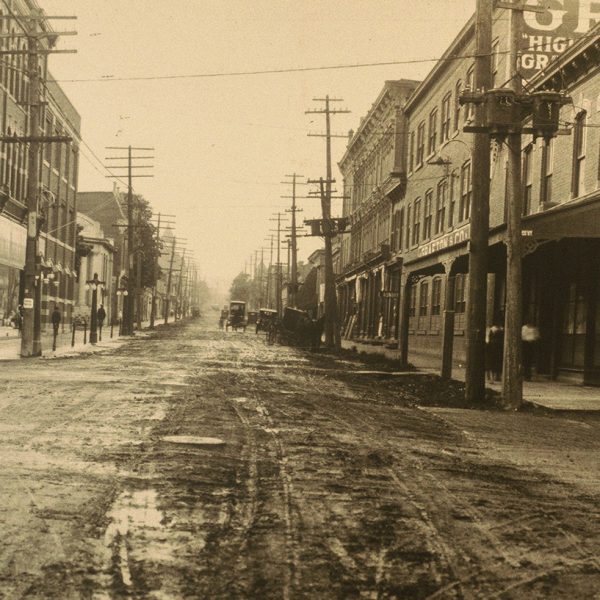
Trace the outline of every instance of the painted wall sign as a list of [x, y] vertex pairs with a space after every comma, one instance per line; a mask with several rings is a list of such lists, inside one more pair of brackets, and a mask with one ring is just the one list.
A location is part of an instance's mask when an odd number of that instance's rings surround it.
[[576, 39], [584, 35], [595, 25], [600, 21], [600, 2], [596, 0], [546, 0], [542, 2], [535, 0], [527, 0], [526, 4], [537, 6], [541, 4], [546, 10], [540, 13], [524, 11], [524, 20], [521, 67], [521, 73], [526, 79], [530, 79], [537, 73], [542, 70], [554, 59], [574, 43]]
[[428, 255], [445, 249], [469, 240], [469, 235], [470, 229], [468, 224], [462, 227], [441, 237], [422, 245], [418, 249], [418, 256], [423, 257]]

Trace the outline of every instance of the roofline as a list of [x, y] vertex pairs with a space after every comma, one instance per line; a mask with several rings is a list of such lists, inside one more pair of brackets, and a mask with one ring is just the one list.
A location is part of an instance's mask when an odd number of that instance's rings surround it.
[[474, 14], [463, 27], [459, 33], [453, 41], [433, 67], [427, 76], [417, 88], [408, 100], [405, 106], [405, 112], [410, 112], [415, 106], [421, 98], [428, 90], [432, 84], [437, 82], [440, 71], [446, 68], [448, 64], [448, 59], [455, 55], [459, 48], [464, 45], [470, 39], [474, 39], [475, 33], [475, 16]]
[[367, 125], [371, 117], [374, 113], [390, 90], [396, 87], [414, 85], [419, 86], [420, 84], [419, 80], [403, 79], [397, 80], [386, 80], [377, 98], [373, 103], [365, 116], [361, 121], [356, 131], [350, 140], [343, 155], [338, 164], [343, 164], [355, 143], [357, 142], [364, 129]]

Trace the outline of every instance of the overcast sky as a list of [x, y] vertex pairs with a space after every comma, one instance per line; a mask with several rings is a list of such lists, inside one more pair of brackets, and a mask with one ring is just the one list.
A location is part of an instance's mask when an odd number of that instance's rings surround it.
[[[256, 249], [268, 244], [271, 214], [290, 205], [279, 197], [290, 193], [280, 182], [292, 171], [314, 179], [325, 175], [325, 142], [306, 133], [324, 131], [324, 117], [303, 112], [318, 107], [311, 99], [328, 95], [345, 99], [341, 105], [353, 112], [334, 117], [333, 132], [345, 133], [354, 129], [377, 97], [386, 79], [422, 79], [432, 67], [432, 62], [363, 68], [220, 77], [117, 81], [108, 79], [266, 70], [438, 58], [474, 11], [475, 0], [137, 0], [38, 0], [48, 14], [77, 15], [78, 21], [54, 21], [55, 30], [78, 29], [79, 36], [62, 38], [58, 47], [78, 49], [78, 53], [51, 56], [50, 68], [57, 79], [102, 79], [61, 84], [82, 116], [82, 137], [101, 160], [106, 156], [105, 146], [155, 146], [154, 179], [138, 179], [134, 186], [159, 212], [177, 214], [177, 235], [186, 238], [204, 277], [226, 288]], [[82, 147], [79, 188], [83, 191], [111, 189], [111, 182], [88, 148]], [[319, 217], [318, 199], [301, 200], [302, 218]], [[315, 239], [300, 239], [300, 259], [304, 259], [321, 243]], [[334, 163], [342, 157], [346, 142], [342, 138], [333, 142]]]

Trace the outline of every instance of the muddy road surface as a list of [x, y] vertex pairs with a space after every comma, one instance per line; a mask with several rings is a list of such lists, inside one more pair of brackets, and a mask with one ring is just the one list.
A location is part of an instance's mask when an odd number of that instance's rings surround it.
[[347, 599], [600, 598], [600, 426], [594, 416], [521, 414], [433, 406], [421, 375], [386, 377], [366, 372], [358, 363], [267, 344], [253, 333], [225, 333], [206, 323], [198, 322], [171, 327], [93, 354], [64, 358], [3, 362], [0, 380], [0, 599], [151, 599], [216, 598]]

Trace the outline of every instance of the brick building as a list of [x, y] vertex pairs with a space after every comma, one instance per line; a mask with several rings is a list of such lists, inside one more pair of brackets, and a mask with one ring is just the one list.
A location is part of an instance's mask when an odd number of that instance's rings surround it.
[[[400, 168], [406, 175], [406, 184], [387, 196], [390, 213], [389, 229], [374, 237], [368, 219], [368, 206], [376, 206], [381, 190], [373, 189], [361, 210], [350, 204], [343, 213], [351, 217], [351, 232], [342, 243], [342, 276], [337, 280], [341, 311], [345, 317], [343, 333], [352, 340], [397, 345], [399, 358], [418, 363], [421, 356], [442, 362], [442, 348], [450, 348], [447, 367], [464, 359], [468, 270], [469, 219], [471, 203], [481, 201], [471, 195], [471, 136], [461, 129], [473, 119], [472, 109], [457, 102], [460, 92], [473, 85], [474, 20], [469, 21], [439, 61], [402, 107], [406, 132]], [[523, 268], [524, 319], [536, 321], [542, 336], [537, 371], [553, 378], [560, 377], [587, 383], [600, 383], [600, 244], [600, 67], [597, 61], [600, 31], [597, 25], [589, 34], [563, 48], [563, 54], [546, 62], [546, 69], [529, 80], [529, 89], [567, 90], [574, 103], [561, 109], [561, 123], [571, 132], [548, 143], [523, 135], [523, 185], [525, 246]], [[506, 183], [507, 154], [503, 143], [493, 142], [491, 152], [489, 264], [487, 309], [488, 323], [503, 320], [505, 291]], [[508, 79], [507, 52], [508, 16], [499, 8], [494, 14], [493, 57], [494, 86], [501, 87]], [[340, 164], [353, 200], [357, 195], [352, 169], [346, 168], [356, 135]], [[369, 255], [388, 235], [389, 257]], [[360, 127], [373, 120], [373, 108]], [[353, 266], [359, 256], [365, 264]]]
[[[40, 208], [41, 226], [39, 250], [42, 269], [42, 328], [48, 323], [50, 308], [57, 304], [63, 315], [63, 322], [69, 322], [72, 314], [75, 289], [76, 197], [79, 155], [80, 116], [60, 87], [44, 67], [43, 74], [46, 80], [41, 118], [42, 135], [70, 136], [74, 140], [71, 144], [57, 143], [44, 145], [40, 173]], [[0, 143], [0, 309], [2, 318], [6, 318], [21, 301], [23, 294], [23, 270], [25, 259], [27, 206], [28, 148], [25, 143]], [[6, 55], [0, 63], [0, 108], [1, 130], [5, 136], [22, 136], [27, 134], [29, 80], [25, 72], [27, 55]], [[24, 50], [27, 44], [25, 37], [17, 37], [23, 32], [15, 19], [0, 19], [0, 51]], [[40, 8], [36, 0], [14, 0], [7, 3], [16, 15], [24, 15]], [[8, 6], [1, 6], [0, 15], [8, 15]]]

